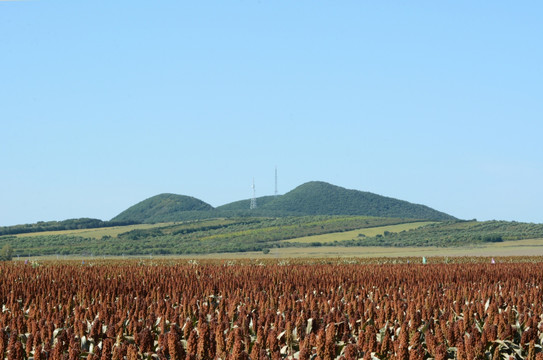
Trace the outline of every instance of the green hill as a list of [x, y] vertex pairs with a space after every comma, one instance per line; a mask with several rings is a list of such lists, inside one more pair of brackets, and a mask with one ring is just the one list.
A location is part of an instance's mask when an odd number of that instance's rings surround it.
[[111, 220], [115, 221], [130, 221], [144, 223], [151, 223], [215, 218], [250, 217], [272, 217], [322, 215], [349, 215], [428, 220], [454, 220], [455, 218], [447, 214], [437, 211], [425, 206], [357, 190], [350, 190], [323, 182], [314, 181], [306, 183], [281, 196], [265, 196], [257, 198], [257, 209], [250, 210], [250, 199], [237, 201], [214, 208], [210, 205], [193, 197], [170, 194], [161, 194], [143, 201], [131, 207]]
[[209, 212], [214, 210], [212, 206], [200, 200], [193, 197], [183, 195], [169, 194], [166, 193], [157, 195], [140, 202], [132, 206], [112, 219], [112, 221], [131, 221], [143, 223], [151, 223], [175, 221], [197, 218], [201, 217], [205, 218], [209, 217]]
[[249, 211], [250, 199], [235, 202], [217, 207], [216, 210], [221, 211], [223, 216], [233, 213], [239, 216], [250, 214], [254, 216], [274, 216], [278, 217], [286, 216], [323, 215], [354, 215], [433, 220], [455, 220], [453, 216], [437, 211], [426, 206], [412, 203], [367, 192], [347, 189], [324, 182], [312, 181], [301, 185], [284, 195], [278, 196], [268, 196], [257, 198], [257, 209]]
[[323, 182], [314, 181], [303, 184], [286, 194], [274, 200], [263, 205], [262, 209], [306, 215], [355, 215], [435, 220], [454, 220], [453, 216], [437, 211], [426, 206], [412, 203], [363, 191], [351, 190]]
[[[161, 194], [147, 199], [127, 209], [110, 221], [103, 221], [95, 219], [71, 219], [59, 222], [45, 222], [0, 228], [0, 247], [8, 245], [14, 249], [14, 254], [23, 256], [77, 254], [84, 255], [199, 254], [217, 252], [262, 251], [277, 247], [318, 247], [325, 243], [311, 237], [327, 234], [326, 245], [337, 246], [454, 246], [491, 243], [510, 240], [537, 239], [543, 236], [543, 224], [527, 224], [512, 222], [489, 222], [463, 221], [425, 206], [367, 192], [347, 189], [323, 182], [314, 181], [303, 184], [284, 195], [257, 197], [257, 209], [250, 210], [250, 199], [233, 202], [215, 208], [201, 200], [189, 196], [170, 194]], [[111, 231], [103, 229], [97, 237], [81, 230], [92, 227], [111, 227]], [[138, 226], [117, 227], [121, 224], [145, 223]], [[146, 225], [163, 222], [167, 224]], [[359, 229], [374, 229], [368, 232]]]

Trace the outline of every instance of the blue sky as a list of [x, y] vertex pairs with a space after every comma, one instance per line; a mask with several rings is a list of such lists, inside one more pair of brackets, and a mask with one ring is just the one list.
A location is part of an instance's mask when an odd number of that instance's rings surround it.
[[145, 198], [165, 192], [195, 196], [215, 206], [250, 197], [253, 176], [258, 196], [274, 194], [274, 166], [278, 166], [279, 193], [284, 193], [307, 181], [318, 180], [423, 204], [465, 219], [497, 219], [542, 223], [543, 133], [543, 4], [539, 1], [510, 2], [436, 1], [183, 1], [0, 1], [0, 226], [81, 217], [108, 219]]

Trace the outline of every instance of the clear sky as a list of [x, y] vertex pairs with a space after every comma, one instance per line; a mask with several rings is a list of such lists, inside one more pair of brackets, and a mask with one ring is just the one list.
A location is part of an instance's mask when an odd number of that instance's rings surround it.
[[165, 192], [194, 196], [215, 206], [251, 197], [251, 183], [254, 176], [257, 196], [274, 194], [274, 170], [277, 165], [279, 193], [285, 193], [307, 181], [318, 180], [426, 205], [464, 219], [543, 222], [543, 1], [334, 1], [330, 0], [138, 1], [109, 1], [0, 0], [0, 226], [81, 217], [108, 219], [145, 198]]

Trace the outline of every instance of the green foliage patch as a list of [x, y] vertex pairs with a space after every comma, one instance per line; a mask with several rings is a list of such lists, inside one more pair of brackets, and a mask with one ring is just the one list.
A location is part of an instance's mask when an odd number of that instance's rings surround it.
[[426, 206], [362, 191], [347, 189], [324, 182], [314, 181], [303, 184], [281, 197], [265, 205], [265, 209], [310, 215], [324, 214], [333, 215], [357, 215], [383, 217], [404, 218], [435, 220], [451, 220], [455, 218]]
[[118, 221], [135, 221], [141, 223], [151, 223], [175, 221], [197, 218], [204, 218], [208, 217], [207, 212], [214, 210], [212, 206], [198, 199], [189, 196], [172, 194], [159, 194], [132, 206], [115, 217], [111, 220]]
[[215, 219], [194, 221], [144, 229], [131, 230], [114, 236], [104, 236], [100, 239], [84, 237], [73, 234], [66, 234], [23, 236], [8, 236], [0, 237], [0, 246], [7, 243], [14, 248], [16, 254], [24, 256], [51, 255], [110, 255], [173, 254], [199, 254], [221, 252], [261, 251], [275, 247], [310, 246], [312, 244], [299, 244], [280, 241], [299, 237], [345, 231], [363, 228], [403, 223], [413, 221], [405, 219], [362, 217], [305, 216], [303, 217]]
[[28, 224], [0, 227], [0, 236], [4, 235], [8, 235], [49, 231], [73, 230], [78, 229], [88, 229], [119, 226], [130, 225], [137, 223], [135, 221], [127, 220], [102, 221], [102, 220], [90, 218], [80, 218], [76, 219], [71, 219], [60, 221], [51, 221], [45, 222], [41, 221], [33, 224]]
[[8, 244], [5, 244], [0, 250], [0, 261], [7, 261], [11, 260], [13, 255], [13, 251], [12, 247]]
[[[533, 224], [499, 221], [458, 221], [436, 222], [425, 225], [412, 219], [354, 216], [317, 216], [219, 218], [162, 224], [147, 228], [134, 229], [128, 225], [126, 231], [100, 237], [91, 237], [81, 236], [80, 230], [59, 234], [40, 233], [25, 235], [10, 235], [0, 236], [0, 248], [6, 246], [11, 248], [13, 256], [65, 255], [168, 255], [222, 253], [228, 252], [267, 251], [274, 248], [287, 247], [316, 247], [324, 245], [349, 246], [457, 246], [536, 238], [543, 238], [543, 224]], [[301, 241], [317, 235], [345, 233], [355, 231], [361, 235], [352, 240], [324, 242], [318, 241]], [[399, 230], [410, 226], [393, 227], [390, 225], [411, 224], [415, 222], [424, 226], [409, 230]]]
[[496, 221], [486, 221], [482, 222], [472, 221], [451, 221], [449, 222], [433, 223], [420, 228], [410, 230], [371, 237], [360, 236], [357, 238], [349, 241], [339, 242], [344, 246], [397, 246], [401, 247], [412, 246], [456, 246], [527, 239], [543, 238], [543, 224], [523, 223], [518, 222]]

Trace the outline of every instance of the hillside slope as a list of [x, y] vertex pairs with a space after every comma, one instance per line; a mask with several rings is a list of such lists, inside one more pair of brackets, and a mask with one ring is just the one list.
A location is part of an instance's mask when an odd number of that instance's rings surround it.
[[[488, 221], [484, 222], [468, 221], [424, 222], [414, 223], [409, 219], [380, 218], [357, 216], [324, 216], [323, 215], [274, 218], [252, 218], [212, 219], [197, 221], [151, 225], [129, 226], [102, 230], [100, 236], [77, 230], [60, 233], [54, 232], [49, 235], [45, 233], [22, 236], [8, 235], [0, 236], [0, 249], [9, 244], [16, 255], [25, 256], [52, 255], [67, 255], [71, 254], [84, 256], [99, 255], [168, 255], [261, 251], [267, 249], [288, 247], [353, 246], [392, 246], [396, 247], [415, 246], [478, 246], [486, 244], [495, 244], [511, 240], [532, 239], [520, 246], [543, 246], [543, 224]], [[503, 246], [515, 246], [511, 244]]]
[[112, 219], [114, 221], [130, 221], [144, 223], [150, 223], [205, 219], [215, 217], [229, 218], [240, 217], [275, 217], [317, 215], [352, 215], [426, 220], [454, 220], [454, 217], [424, 206], [367, 192], [347, 189], [324, 182], [312, 181], [301, 185], [286, 194], [279, 196], [265, 196], [257, 198], [257, 209], [250, 210], [250, 199], [237, 201], [214, 208], [210, 205], [200, 200], [188, 196], [169, 194], [161, 194], [143, 201], [131, 207]]
[[[222, 205], [217, 207], [216, 210], [223, 211], [244, 211], [250, 208], [251, 199], [245, 199]], [[256, 198], [257, 208], [263, 208], [268, 204], [276, 199], [276, 197], [272, 195], [273, 196], [264, 196]]]
[[358, 190], [350, 190], [324, 182], [314, 181], [303, 184], [286, 194], [264, 205], [263, 209], [310, 215], [355, 215], [419, 219], [438, 220], [454, 220], [453, 216], [437, 211], [426, 206]]
[[203, 217], [207, 217], [207, 213], [213, 210], [212, 206], [200, 200], [193, 197], [166, 193], [157, 195], [140, 202], [130, 207], [112, 219], [112, 221], [131, 221], [143, 223], [151, 223], [175, 221], [183, 220], [189, 218], [199, 217], [199, 213]]

